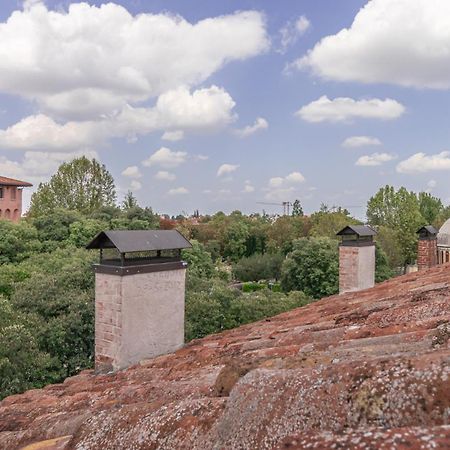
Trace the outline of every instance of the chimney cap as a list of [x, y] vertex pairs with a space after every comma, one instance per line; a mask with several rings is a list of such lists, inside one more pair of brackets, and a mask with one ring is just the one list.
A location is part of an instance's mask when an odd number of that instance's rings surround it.
[[438, 231], [435, 227], [431, 225], [427, 225], [420, 228], [417, 232], [420, 236], [421, 237], [436, 237], [438, 233]]
[[375, 230], [373, 230], [370, 226], [362, 225], [348, 225], [336, 234], [338, 236], [343, 236], [356, 235], [359, 237], [371, 237], [376, 235], [377, 234]]
[[191, 243], [177, 230], [113, 230], [111, 231], [102, 231], [85, 247], [88, 249], [93, 249], [116, 248], [120, 254], [128, 253], [152, 251], [169, 250], [175, 250], [188, 248], [192, 247]]

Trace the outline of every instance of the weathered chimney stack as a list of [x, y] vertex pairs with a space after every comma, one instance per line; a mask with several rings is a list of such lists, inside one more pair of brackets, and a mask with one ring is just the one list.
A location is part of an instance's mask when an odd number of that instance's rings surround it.
[[352, 225], [346, 227], [337, 234], [342, 240], [339, 249], [339, 292], [342, 293], [363, 290], [374, 286], [375, 282], [375, 245], [373, 238], [376, 233], [373, 229], [367, 226], [362, 226]]
[[424, 226], [417, 231], [419, 236], [418, 245], [418, 251], [417, 260], [418, 270], [421, 271], [433, 267], [437, 264], [438, 252], [437, 239], [438, 231], [432, 226]]
[[137, 363], [141, 360], [172, 352], [184, 345], [185, 280], [186, 264], [180, 258], [180, 250], [192, 246], [177, 230], [164, 230], [151, 231], [102, 231], [86, 248], [91, 249], [100, 249], [100, 263], [94, 265], [95, 277], [95, 370], [102, 373], [123, 369]]

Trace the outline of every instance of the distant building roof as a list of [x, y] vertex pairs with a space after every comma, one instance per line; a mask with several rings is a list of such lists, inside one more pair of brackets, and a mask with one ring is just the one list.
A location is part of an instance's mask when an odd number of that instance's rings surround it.
[[102, 231], [87, 245], [86, 249], [115, 248], [121, 253], [126, 253], [146, 251], [168, 250], [189, 248], [193, 246], [190, 243], [181, 233], [176, 230], [120, 230], [115, 231]]
[[6, 177], [0, 176], [0, 186], [8, 186], [27, 187], [31, 187], [32, 185], [33, 184], [23, 181]]
[[344, 227], [341, 231], [337, 233], [337, 236], [342, 236], [355, 234], [361, 237], [375, 236], [377, 233], [371, 227], [363, 225], [351, 225]]

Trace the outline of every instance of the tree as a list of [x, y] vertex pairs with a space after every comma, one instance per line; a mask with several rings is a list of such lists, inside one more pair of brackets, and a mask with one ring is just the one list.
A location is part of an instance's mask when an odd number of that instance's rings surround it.
[[292, 208], [292, 216], [303, 216], [304, 214], [300, 201], [301, 200], [296, 199], [293, 203]]
[[402, 257], [402, 265], [410, 264], [415, 261], [417, 254], [417, 237], [416, 233], [419, 228], [427, 223], [420, 211], [420, 207], [418, 198], [414, 192], [409, 192], [403, 186], [397, 191], [391, 186], [386, 186], [382, 188], [369, 200], [367, 208], [367, 217], [370, 224], [376, 226], [386, 226], [392, 229], [396, 234], [396, 238], [401, 249]]
[[322, 205], [320, 211], [311, 215], [311, 221], [312, 225], [310, 233], [311, 236], [321, 237], [327, 237], [333, 239], [337, 239], [336, 233], [343, 229], [345, 226], [350, 225], [360, 224], [361, 222], [351, 217], [348, 211], [340, 208], [336, 211], [329, 210], [325, 205]]
[[269, 280], [273, 279], [278, 280], [281, 274], [281, 267], [285, 257], [280, 253], [272, 254], [266, 253], [264, 254], [255, 254], [249, 257], [242, 258], [234, 265], [233, 270], [234, 276], [239, 280], [244, 282], [249, 281]]
[[199, 241], [191, 240], [192, 248], [188, 249], [182, 251], [182, 259], [188, 263], [188, 275], [207, 279], [211, 278], [214, 274], [215, 270], [213, 262], [210, 253], [207, 252], [204, 245], [198, 242]]
[[443, 205], [440, 199], [431, 195], [431, 194], [424, 192], [420, 192], [418, 197], [419, 201], [419, 209], [422, 216], [428, 224], [434, 224], [439, 215], [443, 209]]
[[128, 191], [123, 201], [122, 202], [122, 207], [124, 210], [128, 210], [133, 208], [138, 207], [138, 203], [136, 198], [131, 191]]
[[308, 296], [315, 298], [319, 298], [338, 293], [338, 276], [339, 272], [338, 253], [338, 245], [337, 241], [324, 237], [320, 238], [303, 238], [294, 242], [293, 250], [287, 257], [282, 266], [281, 284], [284, 291], [298, 290], [303, 292]]
[[30, 216], [36, 217], [48, 214], [58, 207], [78, 211], [84, 214], [89, 214], [105, 206], [113, 206], [116, 198], [115, 186], [113, 178], [104, 166], [94, 159], [90, 160], [84, 156], [61, 165], [58, 170], [52, 177], [48, 183], [41, 183], [31, 199]]

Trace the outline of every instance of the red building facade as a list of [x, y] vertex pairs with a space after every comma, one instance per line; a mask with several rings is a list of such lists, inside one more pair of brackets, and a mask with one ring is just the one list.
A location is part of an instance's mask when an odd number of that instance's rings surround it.
[[16, 222], [21, 218], [22, 212], [22, 189], [25, 187], [32, 187], [30, 183], [10, 178], [0, 176], [0, 220], [10, 220]]

